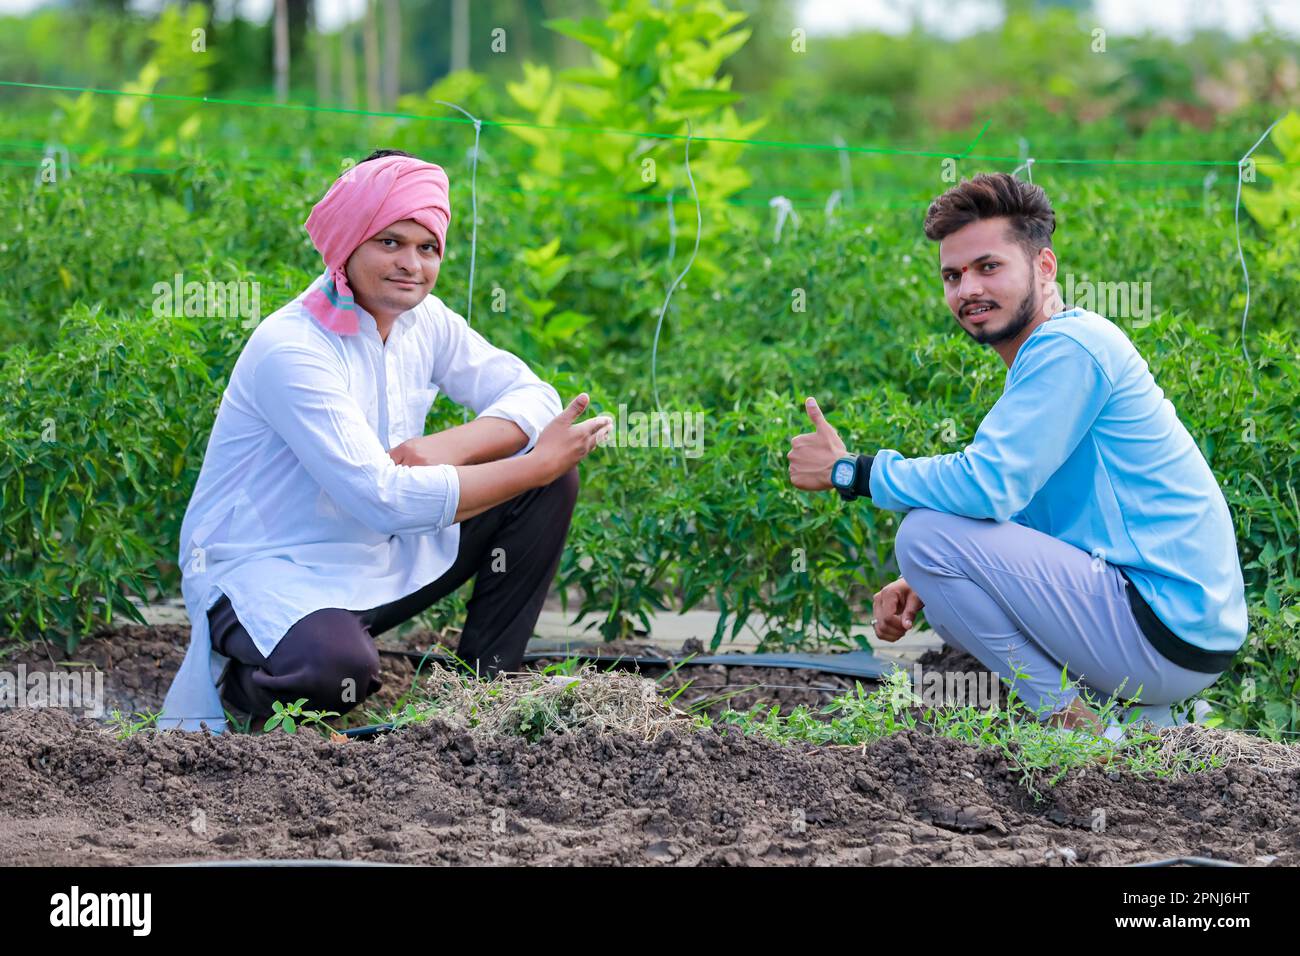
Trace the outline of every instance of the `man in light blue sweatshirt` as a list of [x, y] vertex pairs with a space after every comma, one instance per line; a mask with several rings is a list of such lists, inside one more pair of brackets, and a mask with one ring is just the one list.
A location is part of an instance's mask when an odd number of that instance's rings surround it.
[[[1155, 722], [1168, 724], [1168, 705], [1195, 695], [1218, 680], [1246, 639], [1247, 611], [1234, 529], [1224, 496], [1205, 459], [1126, 334], [1106, 317], [1062, 304], [1051, 237], [1056, 219], [1043, 189], [1005, 174], [979, 175], [942, 194], [926, 211], [925, 235], [939, 244], [939, 267], [948, 307], [973, 341], [993, 348], [1008, 367], [1004, 390], [963, 452], [911, 459], [889, 448], [872, 455], [850, 455], [812, 397], [806, 403], [815, 431], [794, 437], [789, 457], [791, 483], [804, 490], [838, 490], [844, 498], [867, 497], [878, 507], [906, 513], [895, 538], [901, 577], [875, 594], [873, 626], [881, 640], [899, 640], [924, 606], [929, 623], [949, 644], [966, 651], [1007, 680], [1019, 669], [1015, 691], [1042, 719], [1064, 727], [1104, 731], [1073, 683], [1138, 704]], [[1063, 668], [1073, 684], [1060, 688]]]

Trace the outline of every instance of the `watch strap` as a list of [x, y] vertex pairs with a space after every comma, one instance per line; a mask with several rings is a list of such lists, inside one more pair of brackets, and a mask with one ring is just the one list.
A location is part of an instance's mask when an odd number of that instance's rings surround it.
[[857, 466], [855, 470], [854, 486], [853, 490], [856, 497], [871, 497], [870, 481], [871, 473], [876, 456], [860, 454], [857, 457]]

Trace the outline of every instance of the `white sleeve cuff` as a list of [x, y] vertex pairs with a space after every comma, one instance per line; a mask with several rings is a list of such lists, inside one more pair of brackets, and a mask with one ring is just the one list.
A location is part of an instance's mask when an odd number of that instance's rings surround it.
[[441, 526], [445, 528], [455, 523], [455, 516], [459, 507], [460, 486], [457, 468], [453, 465], [446, 464], [437, 466], [443, 470], [446, 477], [447, 494]]

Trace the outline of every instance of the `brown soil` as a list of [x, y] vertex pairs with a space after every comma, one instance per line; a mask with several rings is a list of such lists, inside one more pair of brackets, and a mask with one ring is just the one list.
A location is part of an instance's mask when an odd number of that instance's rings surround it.
[[[535, 745], [509, 738], [484, 746], [440, 723], [421, 724], [369, 741], [327, 742], [318, 736], [142, 734], [120, 743], [93, 723], [52, 709], [0, 713], [0, 859], [19, 864], [115, 864], [234, 858], [309, 858], [421, 863], [925, 864], [1111, 864], [1182, 855], [1213, 856], [1248, 863], [1267, 853], [1280, 865], [1300, 863], [1300, 772], [1273, 773], [1242, 767], [1166, 782], [1092, 773], [1072, 774], [1036, 808], [997, 754], [910, 731], [863, 749], [816, 749], [704, 732], [663, 736], [651, 744], [624, 737], [552, 736]], [[1091, 829], [1097, 808], [1107, 813], [1103, 832]]]
[[924, 670], [937, 672], [975, 674], [987, 671], [983, 664], [971, 655], [945, 644], [940, 650], [927, 651], [917, 660]]
[[[1072, 773], [1036, 804], [999, 754], [909, 731], [864, 748], [788, 746], [711, 731], [666, 735], [650, 744], [626, 737], [550, 736], [536, 744], [505, 738], [486, 745], [435, 721], [371, 739], [331, 743], [311, 733], [258, 735], [141, 734], [121, 742], [97, 724], [59, 710], [0, 711], [0, 859], [18, 864], [116, 864], [249, 858], [310, 858], [415, 863], [794, 864], [1117, 864], [1177, 856], [1211, 856], [1247, 864], [1300, 865], [1300, 771], [1273, 771], [1242, 765], [1167, 781], [1090, 770]], [[114, 649], [87, 644], [78, 658], [104, 657], [111, 697], [155, 708], [178, 661], [185, 634], [181, 628], [134, 629], [113, 636]]]
[[101, 631], [82, 641], [72, 655], [67, 654], [61, 645], [38, 643], [22, 649], [12, 646], [1, 649], [0, 668], [14, 672], [18, 665], [25, 665], [29, 673], [37, 669], [50, 672], [67, 662], [75, 662], [79, 665], [89, 664], [104, 672], [105, 714], [117, 709], [125, 713], [157, 711], [184, 657], [189, 640], [189, 626], [171, 625], [151, 627], [127, 625], [115, 631]]

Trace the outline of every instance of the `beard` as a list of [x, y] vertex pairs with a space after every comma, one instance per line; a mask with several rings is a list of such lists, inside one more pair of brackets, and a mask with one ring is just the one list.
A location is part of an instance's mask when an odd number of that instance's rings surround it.
[[981, 326], [974, 329], [964, 329], [970, 337], [979, 344], [992, 345], [1011, 340], [1020, 335], [1032, 320], [1039, 307], [1034, 282], [1031, 278], [1024, 295], [1008, 323], [1000, 329], [994, 330]]

